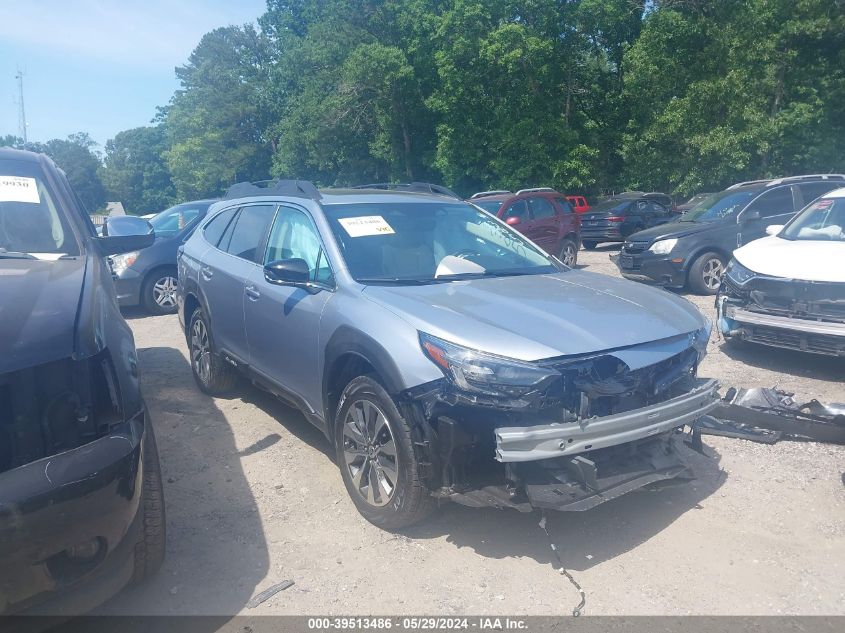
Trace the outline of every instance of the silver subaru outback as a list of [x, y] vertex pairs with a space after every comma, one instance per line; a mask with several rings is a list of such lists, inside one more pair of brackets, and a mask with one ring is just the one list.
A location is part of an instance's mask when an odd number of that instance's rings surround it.
[[534, 508], [584, 510], [629, 491], [666, 480], [690, 477], [680, 431], [716, 405], [718, 384], [696, 375], [709, 338], [710, 324], [692, 304], [665, 291], [566, 267], [497, 219], [439, 187], [417, 183], [401, 186], [319, 190], [306, 181], [280, 181], [261, 187], [246, 182], [232, 187], [180, 250], [178, 304], [196, 382], [206, 394], [232, 390], [241, 376], [298, 407], [332, 441], [345, 485], [360, 514], [378, 526], [394, 530], [422, 520], [441, 500], [529, 511]]

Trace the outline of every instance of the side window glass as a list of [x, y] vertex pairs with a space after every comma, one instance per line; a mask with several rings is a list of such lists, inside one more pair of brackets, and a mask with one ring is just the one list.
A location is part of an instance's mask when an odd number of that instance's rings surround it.
[[268, 239], [264, 260], [264, 265], [273, 261], [291, 259], [301, 259], [305, 261], [309, 268], [312, 280], [324, 283], [331, 283], [332, 274], [316, 230], [310, 218], [304, 213], [296, 209], [285, 207], [280, 207]]
[[532, 217], [536, 220], [545, 219], [556, 215], [554, 207], [550, 201], [543, 197], [534, 197], [529, 199], [528, 203], [530, 208]]
[[212, 218], [204, 227], [203, 232], [205, 239], [210, 243], [215, 246], [219, 243], [220, 239], [228, 226], [237, 209], [232, 208], [223, 211]]
[[841, 180], [837, 183], [827, 182], [803, 183], [799, 184], [798, 186], [801, 192], [804, 204], [808, 204], [817, 198], [825, 194], [843, 184]]
[[253, 205], [242, 208], [238, 217], [234, 223], [234, 227], [228, 244], [225, 250], [232, 255], [251, 261], [258, 261], [257, 252], [273, 215], [274, 205]]
[[567, 214], [573, 213], [573, 208], [571, 203], [563, 197], [555, 199], [560, 207], [562, 213]]
[[517, 217], [522, 221], [528, 220], [528, 212], [525, 200], [519, 200], [510, 205], [505, 212], [504, 217], [505, 219], [513, 217]]
[[648, 201], [642, 200], [641, 200], [636, 203], [636, 208], [637, 212], [642, 213], [647, 211], [649, 206], [649, 205]]
[[748, 209], [750, 211], [758, 211], [763, 218], [792, 213], [795, 212], [791, 188], [792, 187], [786, 186], [764, 193], [754, 201]]

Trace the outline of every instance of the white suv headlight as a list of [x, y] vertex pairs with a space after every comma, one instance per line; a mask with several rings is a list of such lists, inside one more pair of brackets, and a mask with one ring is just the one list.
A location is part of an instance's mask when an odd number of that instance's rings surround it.
[[672, 238], [668, 239], [662, 239], [657, 241], [648, 249], [652, 254], [663, 255], [670, 253], [678, 241], [677, 238]]
[[113, 273], [118, 276], [122, 275], [125, 271], [128, 268], [134, 264], [140, 252], [136, 251], [112, 256], [111, 259]]

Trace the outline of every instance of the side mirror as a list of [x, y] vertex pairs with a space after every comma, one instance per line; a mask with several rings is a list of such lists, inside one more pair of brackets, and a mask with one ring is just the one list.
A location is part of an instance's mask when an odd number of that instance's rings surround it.
[[310, 280], [310, 270], [308, 264], [302, 258], [291, 258], [293, 259], [277, 260], [270, 262], [264, 266], [264, 274], [267, 281], [274, 284], [283, 285], [305, 286], [309, 284]]
[[102, 235], [94, 239], [102, 256], [106, 256], [140, 250], [151, 246], [155, 240], [154, 231], [150, 223], [142, 218], [131, 216], [121, 216], [107, 219], [103, 226]]
[[766, 227], [766, 235], [773, 236], [779, 234], [783, 229], [785, 225], [770, 225]]
[[753, 210], [754, 211], [749, 211], [742, 215], [741, 221], [746, 222], [759, 220], [761, 219], [761, 215], [759, 211]]
[[521, 222], [520, 218], [516, 216], [510, 216], [512, 217], [508, 217], [505, 221], [509, 226], [516, 226], [520, 224]]

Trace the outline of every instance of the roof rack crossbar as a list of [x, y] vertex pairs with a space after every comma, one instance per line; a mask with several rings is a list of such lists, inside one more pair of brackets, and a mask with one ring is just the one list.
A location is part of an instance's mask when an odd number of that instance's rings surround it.
[[410, 192], [438, 194], [460, 199], [458, 195], [444, 186], [435, 184], [415, 181], [410, 183], [372, 183], [353, 186], [352, 189], [373, 189], [390, 190]]
[[752, 180], [739, 182], [735, 183], [727, 188], [727, 190], [731, 190], [750, 185], [763, 184], [771, 181], [768, 179], [760, 179], [758, 180]]
[[556, 192], [556, 190], [552, 188], [548, 187], [538, 187], [534, 188], [527, 188], [516, 191], [516, 195], [521, 195], [525, 193], [553, 192]]
[[511, 194], [510, 190], [492, 190], [486, 191], [478, 192], [472, 195], [470, 199], [474, 199], [496, 195]]
[[228, 199], [257, 196], [276, 195], [303, 198], [319, 201], [322, 197], [315, 185], [311, 181], [301, 180], [268, 180], [252, 182], [241, 182], [230, 186], [223, 198]]

